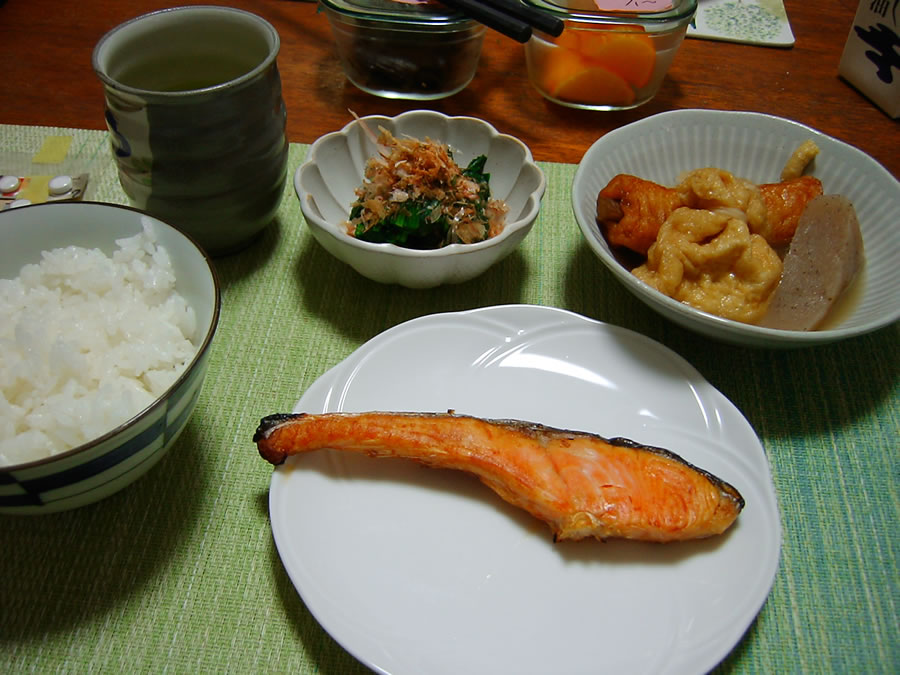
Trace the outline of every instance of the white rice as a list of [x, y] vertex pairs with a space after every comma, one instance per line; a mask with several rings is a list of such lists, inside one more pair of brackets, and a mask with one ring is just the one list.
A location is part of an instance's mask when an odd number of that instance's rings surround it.
[[40, 263], [24, 265], [17, 279], [0, 280], [0, 417], [0, 466], [33, 461], [63, 452], [106, 433], [145, 409], [177, 379], [197, 352], [195, 312], [175, 289], [175, 278], [167, 251], [157, 243], [151, 224], [145, 220], [143, 233], [116, 242], [118, 248], [110, 258], [100, 250], [72, 246], [43, 252]]

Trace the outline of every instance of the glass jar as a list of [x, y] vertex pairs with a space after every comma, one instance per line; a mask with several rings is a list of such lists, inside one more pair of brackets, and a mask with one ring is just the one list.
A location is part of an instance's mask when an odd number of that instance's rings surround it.
[[601, 10], [605, 0], [524, 0], [527, 4], [563, 19], [566, 27], [558, 38], [535, 30], [525, 48], [526, 60], [530, 82], [547, 99], [563, 106], [594, 110], [619, 110], [633, 108], [649, 101], [659, 90], [696, 10], [698, 0], [675, 0], [660, 3], [664, 10], [638, 12]]
[[338, 54], [347, 78], [360, 89], [374, 95], [388, 98], [429, 100], [447, 97], [464, 89], [474, 77], [480, 57], [485, 30], [483, 25], [437, 3], [408, 4], [391, 0], [321, 0], [322, 7], [330, 23]]

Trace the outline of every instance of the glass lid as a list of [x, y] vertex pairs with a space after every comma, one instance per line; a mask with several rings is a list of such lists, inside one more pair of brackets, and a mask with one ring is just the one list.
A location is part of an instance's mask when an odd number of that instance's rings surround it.
[[473, 22], [468, 17], [438, 2], [430, 0], [423, 1], [409, 0], [321, 0], [321, 4], [334, 11], [359, 19], [392, 23], [439, 26]]
[[618, 23], [660, 24], [688, 21], [696, 10], [698, 0], [524, 0], [527, 4], [555, 14], [570, 17], [602, 19], [607, 22]]

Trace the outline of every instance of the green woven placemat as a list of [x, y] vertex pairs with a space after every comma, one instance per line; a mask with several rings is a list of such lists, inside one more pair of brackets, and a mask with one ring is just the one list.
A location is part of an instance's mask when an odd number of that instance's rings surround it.
[[[366, 340], [399, 322], [430, 313], [509, 303], [553, 305], [644, 333], [679, 352], [743, 411], [760, 436], [768, 454], [781, 507], [784, 532], [782, 562], [772, 593], [754, 625], [720, 668], [725, 672], [893, 672], [900, 661], [898, 561], [898, 465], [900, 330], [897, 325], [844, 343], [793, 352], [742, 349], [709, 341], [670, 324], [623, 291], [583, 243], [569, 206], [573, 165], [542, 163], [549, 184], [535, 229], [513, 255], [477, 279], [459, 286], [416, 291], [370, 283], [320, 249], [307, 230], [289, 183], [276, 221], [249, 250], [215, 262], [222, 281], [223, 307], [207, 379], [198, 407], [181, 438], [157, 467], [129, 488], [98, 504], [53, 516], [0, 518], [0, 672], [236, 672], [351, 673], [365, 670], [317, 625], [288, 580], [273, 544], [266, 508], [270, 468], [260, 460], [250, 439], [262, 415], [291, 409], [307, 387]], [[0, 125], [0, 158], [25, 166], [49, 134], [73, 137], [65, 167], [90, 171], [89, 199], [123, 203], [104, 132]], [[303, 160], [308, 146], [291, 145], [290, 172]], [[597, 653], [597, 671], [603, 671], [603, 653]]]

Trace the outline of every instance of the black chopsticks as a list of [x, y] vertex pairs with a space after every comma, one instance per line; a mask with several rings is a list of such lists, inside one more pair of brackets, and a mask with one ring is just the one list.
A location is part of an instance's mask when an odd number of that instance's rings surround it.
[[491, 6], [500, 11], [516, 17], [535, 28], [554, 37], [559, 37], [564, 30], [564, 23], [562, 19], [533, 7], [524, 4], [518, 0], [481, 0], [486, 4]]
[[457, 10], [478, 21], [486, 26], [522, 43], [528, 42], [532, 33], [532, 27], [556, 37], [562, 33], [564, 26], [563, 20], [539, 10], [522, 4], [519, 0], [439, 0], [444, 4]]

